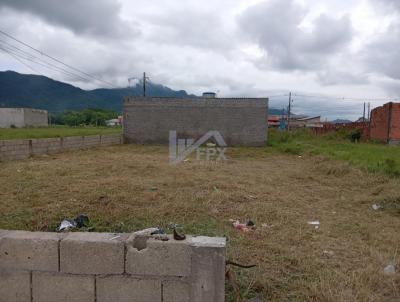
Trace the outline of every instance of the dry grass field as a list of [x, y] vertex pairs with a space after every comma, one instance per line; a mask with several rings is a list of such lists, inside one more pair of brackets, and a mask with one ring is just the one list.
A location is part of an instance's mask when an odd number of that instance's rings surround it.
[[[0, 228], [52, 231], [63, 218], [72, 218], [82, 212], [89, 216], [94, 230], [128, 232], [143, 228], [177, 223], [183, 226], [186, 233], [224, 236], [228, 237], [228, 258], [241, 263], [256, 263], [257, 267], [249, 270], [235, 269], [244, 297], [249, 299], [258, 293], [267, 301], [400, 301], [400, 179], [381, 174], [371, 174], [341, 162], [317, 156], [282, 154], [268, 148], [230, 149], [227, 155], [229, 160], [223, 163], [198, 162], [193, 159], [175, 166], [168, 165], [168, 147], [152, 147], [125, 145], [85, 151], [80, 151], [18, 161], [0, 163]], [[248, 232], [235, 231], [228, 219], [251, 219], [256, 223], [256, 230]], [[390, 263], [397, 265], [397, 273], [386, 276], [382, 271]], [[306, 223], [311, 220], [320, 220], [319, 230]], [[376, 211], [371, 208], [372, 203], [379, 203], [384, 207]], [[232, 292], [227, 285], [227, 300], [232, 302]]]

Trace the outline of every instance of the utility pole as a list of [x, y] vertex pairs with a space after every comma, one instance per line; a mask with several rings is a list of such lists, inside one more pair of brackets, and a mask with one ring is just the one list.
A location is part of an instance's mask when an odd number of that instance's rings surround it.
[[288, 113], [288, 121], [287, 128], [289, 132], [290, 129], [290, 124], [291, 108], [291, 101], [292, 103], [291, 95], [291, 91], [289, 94], [289, 98]]
[[363, 115], [363, 120], [361, 121], [365, 122], [365, 116], [366, 108], [366, 104], [364, 101]]
[[143, 76], [143, 96], [146, 97], [146, 74], [144, 71]]
[[370, 121], [370, 102], [368, 102], [368, 121]]

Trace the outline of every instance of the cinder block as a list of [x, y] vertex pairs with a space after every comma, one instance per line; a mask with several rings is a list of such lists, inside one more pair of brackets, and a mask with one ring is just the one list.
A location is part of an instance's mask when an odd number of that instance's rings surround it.
[[7, 230], [0, 229], [0, 238], [4, 236], [10, 232], [11, 231]]
[[190, 238], [192, 249], [192, 280], [190, 302], [201, 302], [205, 301], [220, 302], [224, 302], [225, 274], [225, 247], [226, 243], [225, 238], [219, 238], [198, 236]]
[[32, 290], [33, 302], [95, 302], [95, 283], [94, 276], [88, 276], [68, 275], [57, 273], [48, 273], [32, 272]]
[[167, 276], [189, 276], [191, 272], [191, 249], [186, 240], [182, 241], [177, 241], [172, 238], [168, 241], [161, 241], [153, 238], [149, 238], [146, 243], [146, 248], [140, 250], [136, 248], [137, 238], [133, 234], [127, 241], [126, 268], [126, 272], [131, 274], [144, 275]]
[[11, 231], [0, 237], [0, 269], [32, 270], [43, 271], [58, 271], [58, 261], [59, 257], [58, 252], [58, 245], [60, 238], [60, 234], [54, 233], [26, 232], [22, 231]]
[[30, 272], [24, 271], [9, 271], [0, 269], [0, 302], [31, 302], [31, 293], [30, 276]]
[[107, 277], [97, 277], [96, 281], [97, 295], [97, 302], [161, 302], [161, 281], [157, 280], [140, 280], [125, 276], [111, 276]]
[[187, 283], [179, 281], [164, 281], [163, 284], [163, 302], [190, 302], [190, 285]]
[[[104, 233], [70, 233], [60, 243], [60, 272], [79, 274], [120, 274], [124, 272], [124, 246], [123, 235]], [[117, 236], [121, 236], [118, 238], [114, 238]]]

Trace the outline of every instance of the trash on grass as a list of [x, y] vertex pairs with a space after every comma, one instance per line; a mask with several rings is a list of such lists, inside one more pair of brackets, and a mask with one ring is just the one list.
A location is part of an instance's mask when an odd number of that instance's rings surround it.
[[323, 255], [330, 256], [334, 256], [334, 252], [329, 250], [324, 250], [323, 253]]
[[252, 220], [248, 220], [246, 224], [247, 227], [255, 227], [255, 224]]
[[72, 220], [68, 220], [66, 219], [61, 222], [58, 230], [59, 232], [71, 230], [70, 229], [78, 228], [87, 227], [89, 223], [89, 219], [88, 216], [81, 214], [76, 217], [76, 218]]
[[236, 230], [240, 230], [246, 232], [247, 232], [252, 229], [255, 229], [255, 223], [251, 220], [247, 220], [246, 223], [242, 223], [238, 220], [234, 220], [232, 223], [232, 225]]
[[378, 210], [382, 207], [378, 204], [374, 203], [372, 206], [372, 209], [374, 210]]
[[167, 226], [167, 227], [169, 230], [173, 230], [173, 238], [176, 240], [185, 240], [186, 238], [186, 236], [182, 233], [183, 234], [179, 234], [177, 231], [177, 229], [182, 229], [182, 226], [177, 224], [171, 223], [170, 222]]
[[166, 225], [167, 229], [172, 230], [178, 228], [182, 228], [182, 226], [178, 224], [170, 223]]
[[80, 214], [80, 215], [77, 216], [74, 220], [76, 223], [76, 227], [81, 228], [87, 226], [88, 226], [89, 222], [89, 220], [88, 216]]
[[76, 224], [75, 221], [71, 220], [63, 220], [60, 225], [58, 230], [61, 232], [62, 231], [68, 231], [70, 229], [76, 228]]
[[316, 228], [314, 229], [319, 229], [320, 225], [320, 222], [317, 220], [313, 221], [309, 221], [308, 224], [310, 225], [312, 225]]
[[186, 236], [183, 234], [179, 234], [176, 230], [175, 228], [173, 231], [173, 236], [175, 240], [181, 241], [186, 239]]
[[248, 231], [247, 225], [245, 223], [241, 223], [239, 222], [241, 221], [237, 220], [232, 223], [234, 224], [232, 224], [235, 229], [239, 230]]
[[392, 264], [387, 265], [384, 269], [384, 274], [388, 275], [392, 275], [395, 274], [396, 270], [395, 271], [395, 266]]

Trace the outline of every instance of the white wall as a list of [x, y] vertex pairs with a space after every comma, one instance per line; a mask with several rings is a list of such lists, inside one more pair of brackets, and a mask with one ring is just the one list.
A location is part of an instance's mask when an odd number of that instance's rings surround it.
[[16, 126], [17, 127], [24, 127], [24, 109], [22, 108], [0, 108], [0, 128], [8, 128], [12, 125]]
[[46, 110], [42, 110], [26, 108], [0, 108], [0, 128], [8, 128], [13, 125], [17, 127], [44, 127], [48, 126], [48, 113]]
[[48, 125], [48, 111], [44, 110], [25, 108], [24, 111], [24, 122], [25, 126], [30, 127], [47, 127]]

